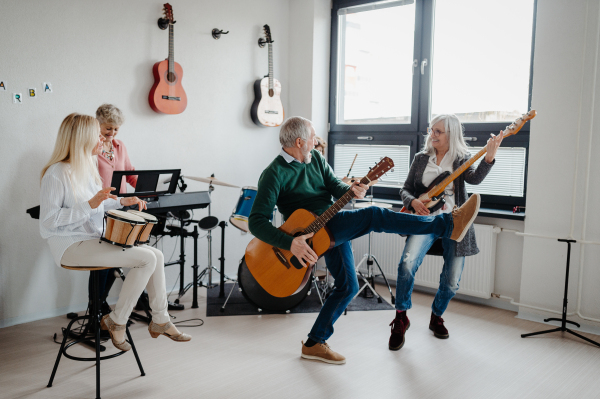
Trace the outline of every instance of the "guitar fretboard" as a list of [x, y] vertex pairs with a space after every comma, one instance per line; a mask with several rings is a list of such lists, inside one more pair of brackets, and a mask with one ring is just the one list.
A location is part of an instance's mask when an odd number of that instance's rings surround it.
[[173, 24], [169, 24], [169, 46], [168, 67], [168, 72], [173, 74], [174, 70], [174, 47]]
[[268, 43], [269, 61], [269, 71], [268, 75], [269, 79], [269, 90], [271, 90], [274, 88], [273, 83], [273, 67], [272, 48], [272, 43]]

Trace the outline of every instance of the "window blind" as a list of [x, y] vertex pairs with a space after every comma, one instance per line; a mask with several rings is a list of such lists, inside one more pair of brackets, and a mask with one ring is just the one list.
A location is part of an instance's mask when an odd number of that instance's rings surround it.
[[340, 178], [346, 176], [356, 155], [356, 161], [349, 176], [362, 177], [369, 173], [369, 168], [374, 166], [385, 156], [389, 157], [393, 160], [394, 164], [393, 172], [389, 172], [383, 176], [377, 186], [401, 188], [408, 174], [410, 162], [410, 147], [397, 145], [370, 145], [348, 144], [336, 144], [334, 148], [334, 173]]
[[[521, 147], [516, 148], [502, 147], [498, 149], [495, 157], [496, 161], [490, 172], [481, 184], [477, 185], [466, 184], [467, 192], [474, 193], [503, 196], [523, 197], [524, 193], [525, 165], [526, 149]], [[473, 156], [484, 147], [470, 147], [469, 150]], [[477, 161], [473, 165], [476, 169], [486, 156], [483, 156]]]

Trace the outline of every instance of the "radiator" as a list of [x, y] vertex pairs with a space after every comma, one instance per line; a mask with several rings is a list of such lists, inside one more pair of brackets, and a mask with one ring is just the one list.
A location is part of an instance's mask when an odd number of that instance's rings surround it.
[[[466, 257], [465, 265], [459, 286], [458, 293], [483, 298], [490, 298], [494, 288], [496, 237], [494, 226], [474, 224], [480, 254]], [[372, 233], [372, 253], [378, 261], [385, 275], [392, 283], [396, 281], [398, 264], [404, 248], [405, 238], [395, 234], [379, 233]], [[418, 270], [415, 277], [415, 285], [434, 288], [438, 288], [440, 275], [442, 270], [443, 260], [442, 256], [435, 256], [427, 255]], [[356, 264], [360, 262], [368, 250], [368, 235], [352, 241]], [[360, 269], [364, 272], [366, 271], [366, 262], [363, 263]], [[376, 265], [374, 272], [378, 274]]]

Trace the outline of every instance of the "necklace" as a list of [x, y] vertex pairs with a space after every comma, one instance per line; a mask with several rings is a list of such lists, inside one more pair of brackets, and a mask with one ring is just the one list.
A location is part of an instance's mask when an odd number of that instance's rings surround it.
[[103, 147], [102, 152], [102, 153], [104, 157], [111, 161], [114, 160], [114, 148], [112, 143], [110, 143], [110, 151], [105, 151]]

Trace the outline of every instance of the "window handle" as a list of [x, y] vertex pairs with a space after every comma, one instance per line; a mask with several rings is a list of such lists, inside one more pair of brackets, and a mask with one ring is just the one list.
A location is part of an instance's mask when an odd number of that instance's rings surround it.
[[464, 137], [464, 140], [467, 141], [477, 141], [477, 137]]
[[421, 75], [424, 75], [425, 73], [425, 66], [429, 65], [428, 64], [428, 62], [426, 58], [422, 60], [421, 65]]
[[413, 76], [414, 74], [415, 69], [418, 65], [418, 59], [414, 59], [413, 61], [412, 68], [413, 66], [412, 71]]

